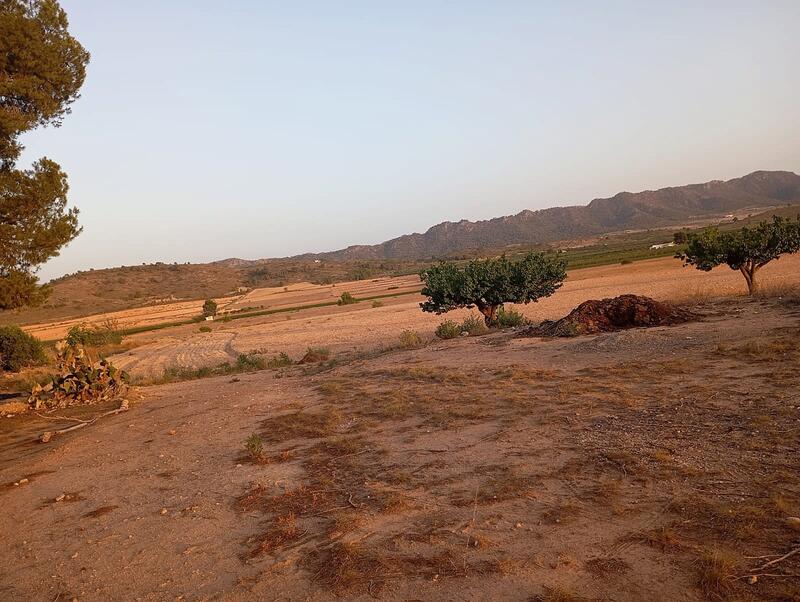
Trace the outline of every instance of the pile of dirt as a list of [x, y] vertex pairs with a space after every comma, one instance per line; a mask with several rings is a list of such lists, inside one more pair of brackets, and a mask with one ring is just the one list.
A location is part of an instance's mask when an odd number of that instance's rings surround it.
[[647, 327], [679, 324], [697, 318], [692, 312], [659, 302], [647, 297], [628, 294], [600, 300], [590, 300], [581, 304], [568, 315], [556, 321], [546, 321], [525, 331], [522, 336], [565, 337], [616, 331], [636, 327]]

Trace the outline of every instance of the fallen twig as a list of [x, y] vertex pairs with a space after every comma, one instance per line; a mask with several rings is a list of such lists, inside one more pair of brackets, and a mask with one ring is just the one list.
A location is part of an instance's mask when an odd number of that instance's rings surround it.
[[123, 399], [120, 403], [120, 406], [116, 409], [103, 413], [88, 421], [82, 421], [72, 426], [62, 429], [54, 431], [46, 431], [39, 437], [39, 441], [43, 443], [49, 442], [53, 436], [64, 434], [87, 426], [94, 423], [101, 418], [123, 412], [129, 410], [129, 403], [127, 399]]
[[770, 561], [755, 569], [753, 569], [753, 572], [762, 571], [768, 567], [773, 565], [786, 559], [799, 552], [800, 552], [800, 547], [794, 549], [780, 557]]

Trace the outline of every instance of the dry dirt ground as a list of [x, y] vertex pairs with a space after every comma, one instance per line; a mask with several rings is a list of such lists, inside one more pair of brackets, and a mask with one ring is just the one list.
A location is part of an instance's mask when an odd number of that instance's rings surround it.
[[[199, 324], [142, 334], [128, 338], [136, 348], [112, 358], [115, 364], [138, 377], [156, 377], [167, 368], [176, 366], [196, 368], [234, 361], [238, 354], [259, 351], [268, 357], [283, 352], [298, 360], [308, 347], [325, 346], [335, 355], [362, 353], [379, 346], [395, 344], [404, 329], [416, 330], [425, 338], [432, 338], [434, 330], [444, 317], [420, 312], [420, 295], [405, 295], [397, 298], [381, 300], [382, 306], [374, 308], [371, 301], [340, 307], [325, 307], [214, 324], [210, 333], [199, 333]], [[716, 295], [744, 294], [745, 286], [741, 274], [721, 267], [708, 274], [682, 266], [678, 260], [667, 258], [639, 262], [629, 265], [615, 265], [572, 271], [563, 287], [553, 296], [540, 302], [517, 308], [533, 321], [560, 318], [586, 299], [598, 299], [629, 293], [650, 296], [660, 300], [697, 301]], [[286, 292], [281, 289], [258, 289], [238, 304], [276, 307], [294, 306], [337, 298], [346, 289], [361, 297], [395, 291], [408, 291], [419, 285], [413, 277], [340, 284], [334, 288], [300, 284]], [[800, 256], [788, 256], [764, 268], [761, 274], [765, 287], [775, 289], [796, 283], [800, 269]], [[448, 313], [447, 319], [461, 320], [469, 311]]]
[[[800, 302], [792, 298], [752, 300], [734, 298], [699, 304], [700, 320], [683, 325], [556, 340], [520, 338], [509, 332], [432, 343], [418, 349], [388, 352], [321, 371], [299, 367], [144, 388], [130, 410], [44, 444], [34, 442], [37, 434], [64, 422], [28, 416], [0, 420], [0, 599], [7, 600], [549, 600], [800, 600], [800, 553], [782, 558], [800, 546], [800, 534], [785, 519], [800, 515]], [[249, 456], [243, 442], [255, 432], [264, 444], [260, 454]], [[641, 288], [659, 286], [657, 269], [642, 276]], [[582, 284], [590, 297], [613, 279]], [[80, 417], [105, 408], [81, 408]]]

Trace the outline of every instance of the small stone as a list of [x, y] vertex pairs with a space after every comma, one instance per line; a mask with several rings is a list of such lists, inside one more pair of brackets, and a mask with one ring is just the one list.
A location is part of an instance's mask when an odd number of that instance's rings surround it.
[[76, 559], [78, 556], [78, 552], [76, 552], [69, 558], [74, 559]]
[[515, 528], [519, 528], [518, 529], [523, 527], [523, 524], [521, 522], [517, 522], [515, 525]]
[[160, 514], [162, 515], [166, 515], [168, 512], [169, 511], [165, 508], [163, 508], [160, 510]]
[[800, 531], [800, 517], [797, 517], [791, 516], [786, 518], [786, 524], [791, 528], [797, 531]]
[[66, 497], [66, 494], [62, 494], [55, 498], [55, 502], [59, 502], [63, 501]]
[[755, 575], [753, 575], [749, 577], [748, 582], [750, 585], [757, 583], [758, 579], [759, 578]]
[[14, 483], [20, 485], [26, 484], [30, 481], [26, 478], [22, 478], [24, 479], [20, 479], [18, 483]]
[[168, 434], [171, 435], [176, 435], [176, 430], [172, 429], [173, 430], [170, 430]]

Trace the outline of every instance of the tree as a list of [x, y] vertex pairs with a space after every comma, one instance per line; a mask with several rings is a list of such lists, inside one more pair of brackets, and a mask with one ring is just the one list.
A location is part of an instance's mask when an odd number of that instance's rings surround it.
[[43, 157], [27, 170], [14, 169], [22, 148], [18, 140], [22, 133], [40, 126], [59, 126], [75, 100], [84, 81], [89, 54], [69, 33], [66, 14], [55, 0], [0, 0], [0, 310], [40, 303], [46, 297], [47, 289], [37, 285], [36, 270], [42, 263], [57, 255], [60, 249], [80, 233], [76, 209], [67, 209], [67, 178], [56, 163]]
[[785, 254], [794, 253], [800, 251], [800, 217], [795, 221], [774, 216], [772, 222], [761, 222], [752, 228], [744, 227], [736, 231], [721, 232], [715, 227], [707, 228], [699, 234], [689, 235], [687, 249], [676, 254], [676, 258], [682, 259], [685, 265], [694, 265], [698, 270], [709, 271], [724, 263], [734, 270], [738, 270], [744, 275], [750, 295], [758, 291], [757, 273], [763, 266]]
[[528, 303], [553, 294], [562, 284], [566, 277], [565, 262], [542, 253], [530, 253], [519, 262], [512, 262], [504, 256], [492, 259], [470, 261], [463, 269], [451, 262], [443, 262], [420, 273], [425, 285], [421, 293], [430, 299], [420, 304], [423, 311], [441, 314], [455, 309], [476, 306], [483, 315], [487, 326], [495, 325], [498, 309], [505, 303]]
[[207, 317], [216, 315], [218, 307], [216, 302], [212, 299], [207, 299], [204, 303], [202, 308], [203, 316]]

